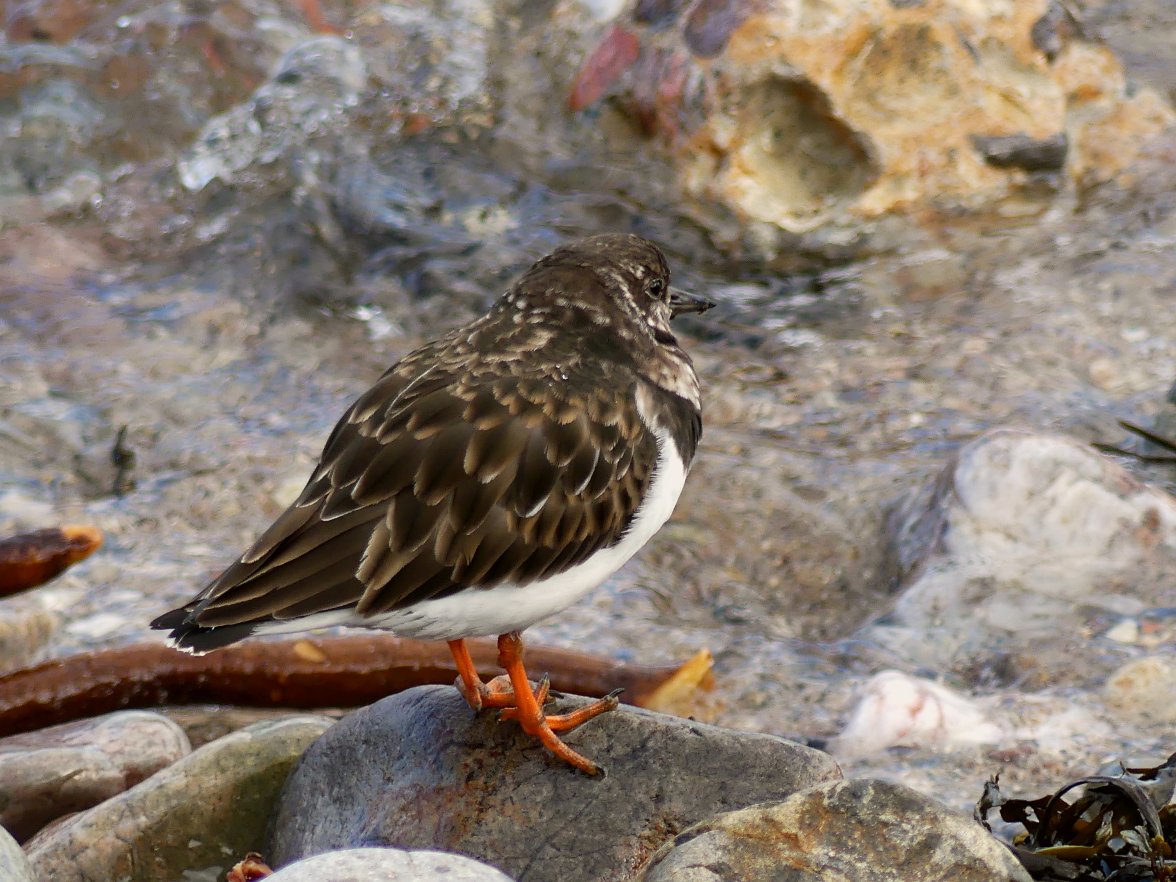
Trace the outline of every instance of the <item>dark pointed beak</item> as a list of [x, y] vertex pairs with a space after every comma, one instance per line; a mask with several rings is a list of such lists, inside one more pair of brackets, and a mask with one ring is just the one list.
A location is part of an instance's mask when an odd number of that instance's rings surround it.
[[717, 305], [714, 301], [688, 293], [676, 288], [670, 288], [670, 303], [671, 317], [689, 313], [702, 313]]

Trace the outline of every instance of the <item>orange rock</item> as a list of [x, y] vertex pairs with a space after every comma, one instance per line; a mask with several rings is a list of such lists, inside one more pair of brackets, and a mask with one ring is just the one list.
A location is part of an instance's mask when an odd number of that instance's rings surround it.
[[[681, 26], [622, 29], [614, 22], [577, 77], [573, 111], [608, 93], [648, 132], [661, 133], [674, 159], [683, 191], [703, 203], [720, 203], [742, 220], [798, 234], [836, 225], [852, 227], [883, 214], [927, 208], [984, 208], [1015, 194], [1033, 175], [1048, 172], [1080, 182], [1111, 180], [1132, 164], [1147, 139], [1176, 120], [1172, 108], [1151, 89], [1130, 89], [1120, 63], [1106, 47], [1089, 41], [1052, 0], [934, 0], [902, 5], [883, 0], [717, 0], [696, 5]], [[619, 34], [625, 34], [623, 59], [679, 52], [686, 67], [676, 75], [685, 86], [666, 93], [656, 108], [656, 126], [648, 124], [657, 71], [621, 63]], [[1023, 150], [1028, 162], [1006, 161], [977, 147], [996, 139], [1025, 144], [1062, 145], [1058, 165], [1043, 169], [1033, 150]]]

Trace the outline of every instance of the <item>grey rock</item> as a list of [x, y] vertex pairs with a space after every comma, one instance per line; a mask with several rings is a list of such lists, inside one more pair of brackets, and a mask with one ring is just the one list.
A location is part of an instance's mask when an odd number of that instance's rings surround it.
[[1010, 852], [975, 820], [957, 814], [944, 805], [899, 784], [873, 780], [847, 780], [818, 785], [781, 801], [723, 814], [684, 831], [652, 858], [641, 878], [645, 882], [761, 882], [913, 882], [1029, 882], [1030, 878]]
[[[1136, 615], [1149, 608], [1171, 606], [1171, 573], [1176, 571], [1176, 498], [1135, 479], [1114, 461], [1075, 439], [999, 428], [964, 446], [934, 484], [895, 511], [890, 523], [895, 553], [902, 572], [902, 592], [888, 621], [866, 630], [867, 636], [934, 670], [1000, 651], [1021, 659], [1013, 666], [1033, 670], [1043, 679], [1106, 676], [1100, 665], [1120, 663], [1113, 653], [1097, 665], [1086, 634], [1106, 628], [1105, 619]], [[1074, 652], [1081, 652], [1085, 664], [1073, 665]]]
[[998, 168], [1016, 167], [1031, 172], [1046, 172], [1059, 171], [1064, 167], [1069, 145], [1065, 131], [1045, 138], [1035, 139], [1023, 134], [1004, 136], [973, 136], [972, 143], [988, 164]]
[[20, 846], [4, 827], [0, 827], [0, 882], [35, 882], [31, 865]]
[[1078, 35], [1084, 36], [1080, 23], [1059, 0], [1051, 0], [1043, 15], [1032, 25], [1030, 36], [1034, 45], [1042, 52], [1051, 63], [1060, 55], [1070, 37]]
[[0, 824], [22, 841], [59, 816], [89, 808], [135, 785], [191, 752], [189, 740], [179, 725], [158, 714], [140, 711], [124, 711], [0, 739]]
[[[684, 828], [716, 813], [787, 795], [814, 783], [840, 777], [840, 768], [824, 753], [771, 736], [741, 733], [627, 707], [604, 715], [569, 734], [568, 743], [605, 767], [606, 776], [592, 779], [561, 763], [513, 724], [499, 724], [494, 713], [474, 715], [453, 687], [419, 687], [385, 699], [342, 720], [307, 752], [288, 782], [275, 817], [269, 855], [278, 865], [330, 850], [376, 845], [456, 851], [490, 863], [516, 879], [615, 880], [631, 878], [654, 850]], [[588, 700], [569, 696], [553, 704], [550, 712], [564, 712]]]
[[316, 716], [294, 716], [277, 722], [261, 723], [212, 742], [131, 789], [43, 831], [25, 846], [37, 877], [62, 882], [89, 882], [96, 879], [171, 882], [193, 871], [215, 869], [218, 878], [248, 851], [259, 849], [273, 804], [295, 760], [331, 723]]
[[275, 882], [387, 882], [390, 878], [402, 882], [510, 882], [509, 877], [487, 865], [463, 856], [435, 851], [410, 851], [386, 848], [362, 848], [327, 853], [304, 859], [281, 869], [269, 878]]

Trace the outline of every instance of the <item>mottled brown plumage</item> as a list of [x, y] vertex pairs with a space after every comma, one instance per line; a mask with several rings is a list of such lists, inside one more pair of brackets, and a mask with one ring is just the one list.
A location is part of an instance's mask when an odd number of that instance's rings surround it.
[[657, 439], [632, 403], [639, 391], [669, 426], [682, 458], [690, 463], [700, 431], [696, 381], [686, 353], [627, 304], [618, 310], [615, 287], [636, 288], [633, 307], [650, 310], [660, 298], [668, 319], [668, 272], [659, 251], [637, 237], [599, 237], [555, 253], [532, 267], [485, 317], [405, 356], [351, 406], [327, 440], [318, 466], [297, 501], [243, 555], [189, 605], [159, 620], [157, 626], [189, 631], [191, 645], [217, 644], [245, 629], [214, 635], [206, 629], [254, 625], [352, 606], [361, 618], [466, 589], [488, 588], [505, 581], [522, 585], [557, 574], [616, 541], [633, 517], [647, 489], [657, 456]]
[[[369, 624], [401, 633], [459, 641], [476, 633], [515, 632], [568, 603], [624, 562], [668, 516], [695, 452], [701, 430], [698, 382], [689, 358], [668, 329], [672, 314], [709, 308], [709, 302], [671, 291], [665, 259], [654, 245], [635, 236], [599, 236], [562, 248], [535, 264], [483, 317], [409, 354], [390, 369], [348, 409], [331, 434], [301, 496], [249, 549], [190, 603], [155, 620], [153, 627], [170, 629], [174, 645], [199, 653], [265, 630], [290, 630], [289, 624]], [[435, 602], [448, 598], [503, 598], [484, 628], [477, 612]], [[656, 510], [635, 538], [629, 535], [648, 501]], [[596, 554], [611, 550], [595, 568], [586, 565]], [[650, 490], [665, 469], [661, 491]]]

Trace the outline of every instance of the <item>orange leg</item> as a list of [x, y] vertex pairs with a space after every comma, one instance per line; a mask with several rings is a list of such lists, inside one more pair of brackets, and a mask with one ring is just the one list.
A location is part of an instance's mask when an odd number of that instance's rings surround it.
[[513, 689], [514, 705], [503, 712], [501, 718], [516, 720], [528, 735], [535, 737], [557, 757], [590, 775], [600, 774], [601, 770], [595, 763], [568, 747], [555, 733], [568, 730], [618, 706], [618, 691], [569, 714], [546, 716], [542, 709], [542, 701], [546, 699], [548, 688], [546, 676], [540, 685], [538, 695], [532, 689], [523, 664], [524, 646], [519, 632], [511, 632], [498, 637], [499, 663], [506, 671]]
[[459, 675], [455, 685], [474, 711], [478, 711], [485, 707], [513, 708], [515, 704], [513, 690], [509, 679], [504, 676], [495, 677], [489, 684], [483, 683], [477, 672], [464, 639], [448, 641], [449, 648], [455, 660]]

